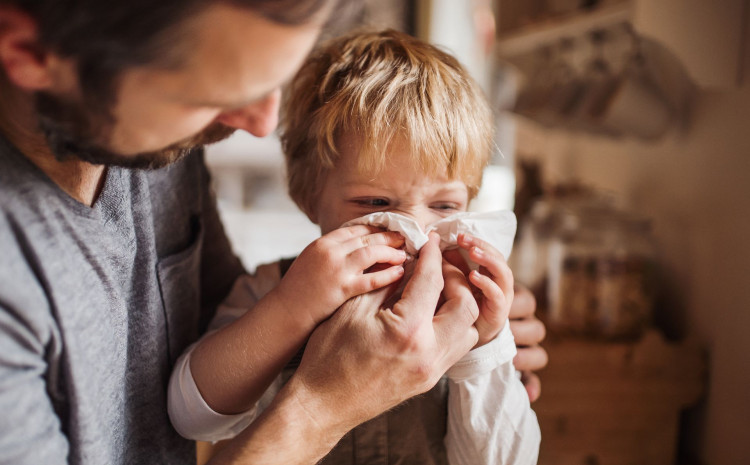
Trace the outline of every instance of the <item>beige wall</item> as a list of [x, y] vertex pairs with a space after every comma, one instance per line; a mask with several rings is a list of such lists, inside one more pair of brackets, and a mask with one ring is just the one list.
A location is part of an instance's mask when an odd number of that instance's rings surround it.
[[540, 129], [528, 123], [519, 122], [518, 157], [540, 158], [545, 161], [545, 177], [550, 181], [574, 179], [618, 193], [626, 204], [655, 218], [655, 229], [665, 276], [668, 298], [660, 310], [674, 333], [700, 340], [710, 351], [710, 376], [706, 402], [690, 415], [688, 423], [688, 447], [705, 463], [714, 465], [750, 463], [750, 81], [747, 77], [743, 86], [734, 90], [696, 91], [689, 128], [682, 130], [673, 129], [657, 143], [643, 143], [632, 140], [615, 140]]

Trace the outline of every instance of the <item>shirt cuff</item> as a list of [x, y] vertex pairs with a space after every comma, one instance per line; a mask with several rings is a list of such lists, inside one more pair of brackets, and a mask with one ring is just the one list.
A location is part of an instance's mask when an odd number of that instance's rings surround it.
[[512, 361], [516, 354], [516, 347], [514, 338], [510, 329], [509, 321], [507, 321], [499, 334], [491, 341], [484, 345], [469, 352], [446, 372], [446, 376], [453, 381], [461, 381], [469, 379], [491, 371], [502, 365]]
[[227, 415], [216, 412], [206, 403], [197, 387], [190, 369], [190, 352], [189, 350], [176, 365], [178, 372], [175, 380], [174, 376], [170, 386], [168, 412], [173, 425], [179, 434], [189, 439], [205, 441], [217, 441], [233, 437], [246, 428], [255, 418], [257, 414], [257, 405], [245, 412], [232, 415]]

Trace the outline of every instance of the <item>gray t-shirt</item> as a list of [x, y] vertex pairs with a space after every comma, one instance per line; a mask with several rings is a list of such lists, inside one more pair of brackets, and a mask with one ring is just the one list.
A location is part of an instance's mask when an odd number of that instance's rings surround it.
[[103, 189], [93, 208], [73, 200], [0, 135], [0, 464], [107, 464], [187, 464], [195, 462], [194, 444], [178, 436], [169, 423], [166, 405], [167, 386], [172, 365], [184, 348], [201, 334], [219, 304], [243, 270], [228, 243], [220, 223], [200, 150], [167, 168], [150, 172], [109, 167]]

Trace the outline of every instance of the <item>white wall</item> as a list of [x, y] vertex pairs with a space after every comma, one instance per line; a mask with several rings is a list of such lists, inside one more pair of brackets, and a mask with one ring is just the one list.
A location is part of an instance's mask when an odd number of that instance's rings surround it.
[[668, 298], [660, 310], [674, 332], [698, 339], [710, 350], [710, 370], [706, 400], [688, 419], [688, 448], [703, 462], [714, 465], [750, 464], [750, 86], [746, 77], [744, 86], [735, 90], [697, 91], [689, 129], [683, 132], [673, 130], [658, 142], [649, 144], [630, 140], [615, 140], [540, 129], [528, 123], [519, 124], [518, 157], [544, 159], [547, 180], [579, 179], [588, 184], [613, 191], [621, 195], [626, 204], [653, 217], [661, 258], [667, 281]]

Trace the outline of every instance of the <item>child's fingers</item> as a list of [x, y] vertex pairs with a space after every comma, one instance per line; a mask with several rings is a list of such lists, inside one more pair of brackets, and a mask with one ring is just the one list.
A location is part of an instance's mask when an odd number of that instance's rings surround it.
[[364, 294], [389, 285], [399, 280], [404, 274], [404, 267], [400, 265], [395, 265], [384, 269], [360, 275], [353, 280], [350, 294], [353, 296]]
[[510, 305], [508, 298], [493, 280], [475, 270], [470, 273], [469, 278], [470, 282], [482, 292], [482, 303], [479, 307], [480, 313], [475, 323], [479, 336], [477, 347], [483, 345], [496, 337], [507, 322]]
[[355, 248], [363, 247], [371, 245], [388, 245], [392, 247], [400, 247], [405, 243], [405, 239], [400, 233], [393, 231], [386, 231], [379, 227], [368, 225], [355, 225], [344, 228], [340, 228], [329, 233], [326, 236], [343, 244], [348, 243], [350, 247]]
[[[468, 234], [460, 234], [458, 242], [459, 246], [468, 251], [471, 259], [476, 263], [489, 269], [492, 274], [495, 274], [495, 269], [506, 262], [502, 254], [489, 243]], [[501, 269], [497, 269], [497, 273], [501, 273]]]
[[513, 275], [511, 270], [503, 256], [496, 249], [486, 242], [467, 234], [463, 234], [459, 236], [459, 245], [468, 251], [470, 259], [482, 267], [484, 272], [492, 276], [496, 283], [501, 286], [504, 293], [512, 295], [513, 291]]
[[393, 265], [399, 265], [406, 261], [407, 255], [405, 251], [386, 245], [372, 245], [355, 249], [349, 255], [349, 261], [357, 272], [363, 271], [379, 263], [385, 263]]
[[498, 321], [507, 319], [510, 306], [508, 297], [497, 284], [490, 278], [474, 270], [469, 275], [470, 282], [479, 289], [484, 297], [484, 305], [481, 306], [485, 317], [490, 321]]
[[376, 232], [353, 239], [354, 243], [359, 245], [361, 247], [365, 247], [375, 245], [386, 245], [390, 247], [398, 248], [405, 244], [405, 239], [400, 233], [393, 231], [383, 231], [381, 230]]
[[343, 241], [353, 238], [384, 231], [384, 229], [376, 226], [361, 224], [359, 224], [336, 229], [324, 235], [338, 240]]

